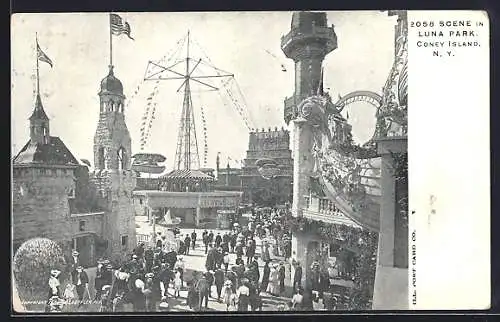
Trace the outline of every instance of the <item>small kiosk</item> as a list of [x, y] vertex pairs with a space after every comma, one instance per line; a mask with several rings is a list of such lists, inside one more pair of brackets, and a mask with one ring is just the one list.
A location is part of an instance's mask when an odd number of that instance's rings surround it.
[[232, 226], [235, 222], [236, 212], [235, 210], [223, 209], [219, 209], [221, 210], [217, 210], [217, 228], [220, 229], [231, 229]]

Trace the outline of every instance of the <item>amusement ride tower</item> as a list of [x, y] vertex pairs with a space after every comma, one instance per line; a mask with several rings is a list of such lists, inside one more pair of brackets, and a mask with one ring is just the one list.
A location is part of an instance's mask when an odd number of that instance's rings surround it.
[[[200, 168], [200, 161], [193, 106], [191, 91], [191, 82], [195, 82], [208, 88], [212, 91], [217, 91], [219, 88], [203, 81], [201, 79], [233, 77], [234, 75], [211, 66], [210, 67], [215, 70], [215, 73], [210, 75], [198, 75], [194, 74], [200, 64], [205, 64], [201, 58], [196, 60], [190, 57], [190, 34], [188, 30], [187, 36], [186, 55], [184, 59], [169, 66], [164, 66], [158, 63], [150, 61], [147, 69], [147, 73], [151, 66], [155, 71], [150, 71], [143, 80], [152, 80], [156, 81], [161, 80], [184, 80], [176, 92], [179, 92], [184, 89], [183, 105], [179, 127], [174, 167], [178, 170], [187, 170]], [[183, 74], [172, 69], [181, 63], [185, 63], [185, 70]], [[162, 76], [165, 71], [174, 75], [170, 77]]]
[[285, 99], [284, 117], [286, 122], [294, 121], [293, 156], [294, 164], [293, 199], [292, 214], [297, 216], [303, 207], [305, 201], [303, 197], [307, 192], [309, 176], [313, 167], [313, 161], [311, 148], [312, 144], [312, 127], [298, 117], [298, 106], [303, 99], [316, 94], [320, 86], [322, 74], [322, 63], [326, 55], [337, 48], [337, 38], [333, 26], [328, 27], [326, 12], [293, 12], [290, 32], [281, 38], [281, 47], [286, 56], [294, 60], [295, 64], [295, 92], [292, 97]]

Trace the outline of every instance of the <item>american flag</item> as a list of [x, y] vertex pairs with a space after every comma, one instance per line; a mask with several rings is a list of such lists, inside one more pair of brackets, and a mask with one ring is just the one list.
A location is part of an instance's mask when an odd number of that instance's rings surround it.
[[40, 61], [48, 63], [51, 67], [52, 69], [53, 65], [53, 64], [51, 60], [41, 49], [37, 41], [37, 59]]
[[120, 15], [114, 14], [110, 14], [110, 24], [111, 32], [113, 35], [117, 35], [126, 34], [130, 39], [134, 40], [135, 39], [130, 36], [131, 30], [130, 25], [119, 16]]

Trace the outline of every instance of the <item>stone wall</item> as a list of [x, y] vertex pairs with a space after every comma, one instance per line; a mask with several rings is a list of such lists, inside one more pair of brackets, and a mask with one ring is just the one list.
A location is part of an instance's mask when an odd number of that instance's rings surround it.
[[[99, 189], [101, 194], [102, 204], [106, 204], [106, 213], [103, 226], [103, 236], [109, 241], [108, 245], [107, 254], [112, 260], [120, 261], [125, 259], [127, 254], [131, 252], [136, 245], [136, 230], [135, 223], [136, 207], [133, 201], [132, 192], [135, 186], [135, 174], [131, 171], [127, 171], [105, 170], [106, 171], [96, 171], [91, 175], [92, 181]], [[127, 236], [126, 245], [122, 245], [122, 237]]]
[[68, 193], [75, 188], [73, 169], [48, 167], [40, 168], [26, 168], [14, 167], [13, 186], [13, 212], [12, 216], [13, 220], [13, 239], [14, 247], [19, 246], [23, 242], [31, 238], [38, 237], [45, 237], [55, 241], [60, 241], [65, 242], [65, 245], [70, 245], [72, 238], [72, 229], [71, 224], [70, 209], [68, 201]]
[[[104, 223], [103, 218], [106, 214], [96, 213], [90, 213], [86, 214], [76, 214], [78, 215], [73, 214], [71, 217], [71, 230], [74, 234], [87, 233], [94, 233], [98, 236], [103, 236], [103, 227]], [[84, 221], [83, 230], [80, 230], [80, 223]]]
[[121, 147], [125, 148], [127, 160], [127, 168], [129, 167], [131, 155], [131, 139], [125, 122], [125, 118], [123, 114], [115, 112], [109, 112], [105, 113], [101, 113], [94, 138], [94, 167], [101, 170], [99, 164], [99, 148], [104, 148], [105, 169], [118, 169], [118, 149]]

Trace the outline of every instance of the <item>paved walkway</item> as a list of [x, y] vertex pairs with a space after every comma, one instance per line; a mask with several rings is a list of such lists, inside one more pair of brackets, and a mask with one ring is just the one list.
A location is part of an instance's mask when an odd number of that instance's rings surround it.
[[[204, 252], [204, 246], [201, 239], [204, 229], [196, 229], [197, 239], [195, 249], [190, 251], [189, 255], [184, 255], [185, 269], [185, 279], [190, 275], [192, 271], [205, 271], [205, 264], [206, 256]], [[289, 297], [277, 297], [262, 293], [262, 307], [263, 311], [276, 311], [279, 304], [285, 304], [291, 300], [292, 290], [290, 283], [290, 274], [288, 264], [286, 264], [287, 272], [285, 285], [286, 289], [285, 294]], [[174, 298], [173, 289], [169, 289], [169, 299], [170, 311], [177, 312], [188, 311], [192, 311], [186, 303], [187, 290], [181, 290], [179, 299]], [[98, 311], [99, 304], [91, 302], [83, 305], [79, 308], [75, 305], [70, 305], [66, 306], [65, 311], [70, 312], [93, 312]], [[207, 311], [226, 311], [225, 304], [217, 302], [217, 298], [215, 285], [213, 285]], [[97, 268], [93, 267], [86, 270], [89, 277], [89, 290], [92, 297], [95, 295], [94, 284], [96, 269]], [[256, 241], [257, 247], [256, 254], [260, 256], [261, 244], [261, 240], [257, 238]], [[181, 229], [181, 235], [191, 234], [194, 229]], [[262, 276], [264, 263], [259, 258], [258, 262], [261, 276]], [[236, 254], [230, 254], [230, 265], [235, 263], [236, 258]], [[227, 230], [219, 230], [213, 229], [215, 235], [219, 232], [223, 235]], [[126, 305], [126, 311], [132, 311], [132, 305]], [[274, 260], [284, 260], [281, 258], [274, 258]], [[144, 231], [144, 225], [140, 228]]]

